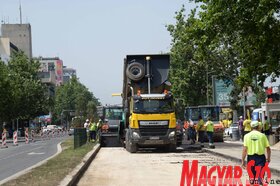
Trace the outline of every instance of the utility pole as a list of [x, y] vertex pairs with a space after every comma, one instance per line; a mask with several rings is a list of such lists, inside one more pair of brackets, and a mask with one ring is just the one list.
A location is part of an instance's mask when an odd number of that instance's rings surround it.
[[246, 98], [245, 91], [246, 87], [243, 87], [242, 91], [243, 97], [243, 103], [244, 101], [243, 106], [243, 118], [246, 119], [247, 118], [246, 115], [247, 115], [246, 112]]
[[20, 24], [22, 24], [22, 12], [21, 5], [21, 1], [19, 2], [20, 4], [19, 8], [20, 14]]

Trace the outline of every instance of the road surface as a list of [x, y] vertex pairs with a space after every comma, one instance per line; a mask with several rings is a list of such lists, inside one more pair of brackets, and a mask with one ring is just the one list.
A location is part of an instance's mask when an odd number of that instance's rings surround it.
[[[78, 184], [80, 186], [94, 185], [103, 186], [122, 186], [126, 185], [133, 186], [153, 186], [157, 185], [164, 186], [179, 186], [180, 184], [183, 163], [183, 160], [198, 160], [199, 166], [205, 165], [209, 168], [215, 165], [223, 166], [236, 165], [240, 164], [231, 161], [205, 152], [195, 153], [186, 152], [166, 153], [154, 151], [150, 152], [141, 152], [132, 154], [127, 152], [124, 148], [101, 148], [100, 151], [83, 176]], [[241, 181], [245, 184], [248, 177], [247, 171], [243, 170]], [[275, 175], [273, 178], [276, 179]]]
[[8, 178], [44, 160], [56, 154], [57, 150], [57, 145], [68, 137], [62, 137], [58, 138], [53, 138], [49, 140], [32, 142], [28, 144], [23, 143], [19, 143], [19, 145], [18, 146], [14, 146], [10, 143], [8, 144], [9, 148], [0, 149], [0, 185], [3, 180]]

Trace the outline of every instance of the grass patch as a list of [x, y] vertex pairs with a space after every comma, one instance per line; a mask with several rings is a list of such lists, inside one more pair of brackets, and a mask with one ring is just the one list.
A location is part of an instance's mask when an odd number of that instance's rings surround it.
[[62, 143], [62, 152], [53, 158], [49, 160], [44, 164], [38, 167], [33, 169], [29, 172], [15, 179], [3, 184], [3, 186], [11, 186], [26, 185], [31, 186], [29, 185], [36, 186], [57, 186], [65, 177], [69, 173], [79, 164], [80, 164], [82, 159], [88, 152], [92, 150], [95, 144], [91, 143], [86, 144], [81, 147], [74, 150], [74, 142], [73, 138], [68, 140], [67, 140]]

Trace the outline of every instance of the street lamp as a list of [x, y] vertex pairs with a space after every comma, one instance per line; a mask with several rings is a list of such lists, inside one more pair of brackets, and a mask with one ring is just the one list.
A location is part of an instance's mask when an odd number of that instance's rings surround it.
[[206, 69], [207, 70], [206, 74], [207, 78], [206, 76], [206, 82], [207, 86], [206, 84], [207, 91], [206, 89], [207, 93], [206, 91], [207, 97], [207, 105], [209, 105], [209, 93], [208, 88], [209, 90], [208, 86], [209, 82], [209, 77], [208, 76], [216, 71], [212, 71], [208, 72], [208, 65]]

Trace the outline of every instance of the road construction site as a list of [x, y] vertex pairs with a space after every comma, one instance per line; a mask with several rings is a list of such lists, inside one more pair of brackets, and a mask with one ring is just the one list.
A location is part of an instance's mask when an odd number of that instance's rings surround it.
[[[223, 143], [217, 143], [215, 149], [211, 149], [205, 148], [201, 149], [196, 145], [191, 147], [187, 145], [179, 147], [175, 153], [168, 153], [153, 149], [142, 149], [136, 153], [130, 153], [121, 147], [109, 147], [101, 148], [95, 157], [93, 161], [90, 162], [86, 171], [79, 176], [81, 177], [77, 184], [81, 186], [86, 185], [113, 186], [126, 184], [135, 186], [158, 185], [167, 186], [176, 185], [180, 185], [183, 166], [183, 161], [187, 159], [190, 163], [194, 160], [198, 160], [199, 164], [198, 171], [201, 166], [207, 166], [208, 169], [214, 166], [240, 166], [241, 153], [242, 147], [242, 142], [237, 142], [227, 141]], [[270, 166], [272, 175], [270, 185], [277, 185], [280, 183], [279, 164], [278, 160], [280, 157], [279, 149], [272, 149], [272, 160]], [[243, 169], [241, 180], [244, 186], [249, 177], [247, 171]]]

